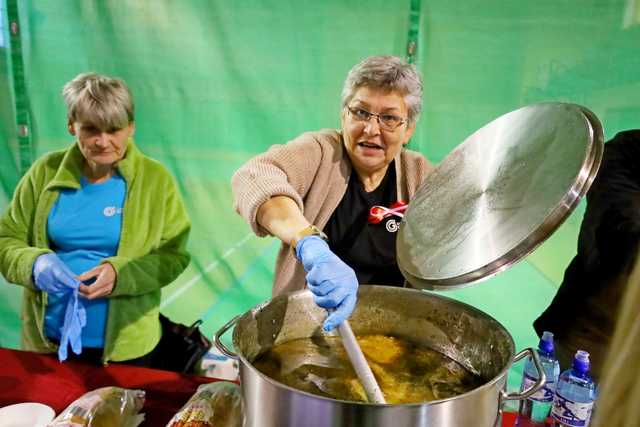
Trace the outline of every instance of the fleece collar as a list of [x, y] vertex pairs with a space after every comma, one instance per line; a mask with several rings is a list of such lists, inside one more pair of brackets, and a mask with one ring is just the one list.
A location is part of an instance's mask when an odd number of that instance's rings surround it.
[[[85, 159], [76, 142], [66, 151], [63, 157], [59, 168], [53, 178], [47, 185], [45, 189], [58, 188], [80, 188], [80, 179], [82, 175]], [[128, 138], [125, 156], [117, 163], [116, 168], [120, 174], [130, 187], [135, 177], [136, 164], [138, 163], [140, 156], [140, 152], [137, 148], [132, 138]]]

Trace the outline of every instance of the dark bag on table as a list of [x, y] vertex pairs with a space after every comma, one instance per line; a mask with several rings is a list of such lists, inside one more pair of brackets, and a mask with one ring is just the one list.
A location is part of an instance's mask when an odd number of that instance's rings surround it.
[[188, 327], [182, 324], [176, 323], [172, 321], [161, 313], [159, 317], [162, 327], [162, 335], [157, 353], [154, 357], [153, 368], [162, 369], [184, 373], [194, 373], [198, 363], [211, 347], [212, 345], [211, 341], [200, 332], [199, 325], [202, 324], [202, 320], [198, 320]]

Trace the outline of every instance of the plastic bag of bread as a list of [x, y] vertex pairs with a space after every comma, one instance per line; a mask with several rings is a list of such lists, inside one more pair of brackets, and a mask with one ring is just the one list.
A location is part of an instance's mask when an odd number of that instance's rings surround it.
[[134, 390], [117, 387], [103, 387], [86, 393], [72, 403], [51, 422], [47, 427], [137, 427], [144, 419], [144, 415], [139, 413], [145, 403], [145, 392], [141, 390]]
[[243, 413], [242, 400], [239, 386], [234, 383], [223, 381], [219, 381], [213, 383], [203, 384], [199, 386], [196, 392], [167, 425], [167, 427], [242, 427], [243, 423]]

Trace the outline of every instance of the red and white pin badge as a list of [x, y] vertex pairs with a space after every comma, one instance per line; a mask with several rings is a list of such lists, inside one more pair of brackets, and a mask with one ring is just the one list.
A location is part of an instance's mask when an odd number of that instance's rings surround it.
[[392, 216], [396, 216], [402, 219], [408, 206], [404, 201], [401, 200], [391, 204], [389, 208], [382, 206], [377, 205], [370, 208], [368, 220], [369, 224], [377, 224], [381, 222], [386, 218]]

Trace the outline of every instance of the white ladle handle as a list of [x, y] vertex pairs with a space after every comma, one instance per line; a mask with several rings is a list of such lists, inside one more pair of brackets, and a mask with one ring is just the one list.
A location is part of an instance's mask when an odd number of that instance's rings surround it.
[[363, 386], [369, 401], [373, 403], [385, 404], [386, 402], [382, 393], [358, 343], [352, 330], [347, 320], [344, 320], [338, 327], [338, 331], [342, 339], [343, 345], [358, 377]]

